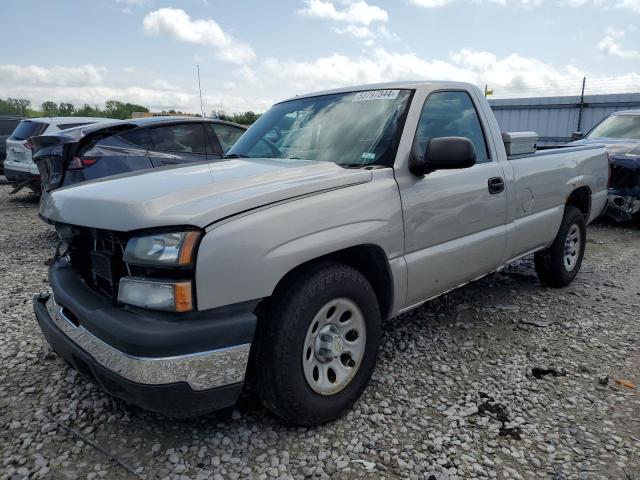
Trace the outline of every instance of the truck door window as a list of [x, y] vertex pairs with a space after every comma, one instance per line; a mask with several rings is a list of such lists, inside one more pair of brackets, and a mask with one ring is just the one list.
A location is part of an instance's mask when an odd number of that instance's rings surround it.
[[483, 131], [477, 112], [468, 93], [461, 91], [443, 91], [431, 94], [427, 99], [423, 107], [419, 121], [413, 146], [414, 152], [419, 155], [423, 155], [430, 139], [435, 138], [451, 136], [465, 137], [472, 141], [475, 147], [477, 163], [484, 163], [490, 161]]

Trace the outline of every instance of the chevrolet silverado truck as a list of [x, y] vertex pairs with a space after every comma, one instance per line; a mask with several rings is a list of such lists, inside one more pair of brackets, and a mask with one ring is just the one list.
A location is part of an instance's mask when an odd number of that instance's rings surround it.
[[569, 284], [578, 272], [585, 250], [586, 224], [602, 212], [607, 198], [608, 161], [603, 146], [581, 146], [535, 152], [534, 134], [502, 134], [481, 91], [472, 85], [450, 82], [403, 82], [346, 88], [295, 97], [272, 106], [230, 149], [224, 161], [175, 166], [101, 179], [54, 190], [40, 212], [54, 223], [62, 242], [48, 271], [52, 293], [34, 297], [35, 315], [48, 342], [67, 362], [114, 395], [145, 408], [173, 416], [193, 416], [234, 404], [246, 379], [266, 407], [287, 422], [312, 426], [335, 419], [352, 406], [366, 387], [376, 362], [383, 320], [400, 315], [437, 296], [497, 270], [524, 256], [535, 254], [535, 268], [543, 284], [556, 288]]

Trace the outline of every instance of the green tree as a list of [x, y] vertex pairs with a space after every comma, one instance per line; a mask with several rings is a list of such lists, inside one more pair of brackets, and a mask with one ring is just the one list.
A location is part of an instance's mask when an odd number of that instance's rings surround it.
[[58, 115], [61, 116], [70, 116], [74, 115], [75, 111], [75, 108], [73, 104], [69, 103], [62, 103], [62, 101], [59, 105], [58, 111]]
[[210, 118], [237, 123], [244, 125], [250, 125], [254, 123], [261, 115], [252, 111], [248, 111], [240, 113], [229, 114], [224, 110], [219, 109], [213, 110], [210, 114]]
[[218, 110], [213, 110], [210, 115], [211, 118], [227, 121], [229, 117], [225, 111], [226, 110], [220, 109], [216, 109]]
[[58, 106], [55, 102], [51, 101], [46, 101], [41, 104], [41, 110], [44, 116], [57, 116], [59, 111]]
[[3, 115], [16, 115], [16, 111], [14, 107], [4, 100], [0, 100], [0, 114]]
[[25, 116], [27, 112], [27, 110], [31, 103], [29, 100], [22, 98], [16, 99], [18, 98], [9, 98], [5, 101], [15, 110], [15, 114]]
[[115, 100], [109, 100], [105, 102], [105, 116], [110, 118], [121, 119], [126, 119], [131, 118], [133, 112], [149, 112], [148, 108], [138, 105], [129, 103], [125, 103]]
[[233, 114], [229, 119], [230, 121], [244, 125], [250, 125], [254, 123], [261, 115], [253, 112], [254, 111], [246, 111], [248, 112]]
[[96, 105], [92, 106], [85, 103], [81, 108], [78, 108], [75, 112], [75, 116], [84, 117], [100, 117], [105, 116], [105, 112], [104, 112]]

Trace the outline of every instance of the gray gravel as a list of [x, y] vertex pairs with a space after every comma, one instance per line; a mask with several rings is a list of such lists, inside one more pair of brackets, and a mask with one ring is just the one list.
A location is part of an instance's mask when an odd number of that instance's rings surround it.
[[618, 378], [640, 383], [640, 229], [600, 223], [590, 228], [586, 261], [574, 284], [562, 290], [545, 289], [537, 281], [530, 258], [385, 324], [381, 352], [372, 383], [350, 414], [331, 424], [313, 429], [285, 427], [262, 408], [250, 393], [233, 410], [186, 421], [176, 421], [146, 412], [108, 396], [64, 364], [46, 344], [37, 327], [31, 308], [31, 294], [47, 290], [45, 261], [52, 253], [56, 240], [53, 230], [36, 218], [37, 205], [27, 194], [9, 195], [9, 187], [0, 184], [0, 222], [1, 286], [0, 309], [0, 480], [19, 478], [83, 479], [120, 478], [220, 479], [255, 478], [415, 478], [435, 480], [471, 478], [640, 479], [640, 391], [615, 383]]

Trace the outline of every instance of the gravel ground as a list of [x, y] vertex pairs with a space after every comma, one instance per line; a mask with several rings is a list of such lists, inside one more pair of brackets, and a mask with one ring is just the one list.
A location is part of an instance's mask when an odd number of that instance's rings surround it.
[[372, 382], [351, 413], [332, 424], [310, 429], [283, 426], [248, 393], [233, 410], [186, 421], [177, 421], [146, 412], [109, 397], [64, 364], [48, 346], [39, 331], [31, 307], [32, 294], [47, 290], [45, 260], [51, 255], [56, 242], [55, 232], [36, 217], [37, 203], [26, 194], [9, 196], [9, 186], [0, 185], [0, 266], [3, 295], [0, 299], [0, 480], [17, 478], [88, 479], [113, 478], [229, 479], [246, 478], [416, 478], [434, 480], [469, 478], [640, 479], [640, 391], [615, 382], [621, 378], [640, 385], [640, 229], [600, 223], [590, 227], [587, 253], [582, 270], [571, 286], [555, 291], [538, 284], [530, 258], [384, 324], [382, 347]]

